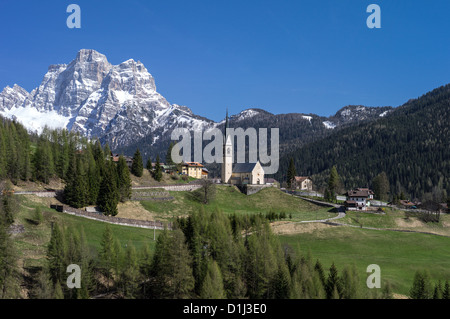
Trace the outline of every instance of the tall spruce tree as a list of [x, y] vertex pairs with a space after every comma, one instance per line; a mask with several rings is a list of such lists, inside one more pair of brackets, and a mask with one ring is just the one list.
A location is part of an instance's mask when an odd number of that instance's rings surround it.
[[341, 295], [343, 287], [342, 286], [342, 281], [338, 274], [338, 270], [333, 262], [329, 270], [329, 273], [325, 288], [326, 296], [327, 299], [339, 299]]
[[131, 183], [130, 172], [125, 159], [123, 156], [120, 156], [119, 159], [117, 166], [117, 180], [119, 199], [122, 203], [128, 200], [131, 196]]
[[428, 299], [432, 298], [432, 292], [433, 294], [432, 287], [430, 281], [430, 277], [427, 271], [426, 270], [424, 271], [417, 271], [414, 278], [413, 285], [410, 291], [410, 298], [415, 299]]
[[132, 160], [131, 171], [132, 174], [138, 177], [142, 177], [143, 175], [143, 160], [139, 150], [139, 148], [137, 148], [136, 152], [135, 152]]
[[339, 174], [338, 174], [336, 166], [333, 166], [330, 171], [330, 174], [328, 182], [328, 186], [327, 191], [328, 189], [326, 200], [333, 202], [334, 202], [336, 197], [336, 193], [340, 190], [341, 184]]
[[161, 167], [159, 155], [157, 155], [155, 167], [154, 172], [154, 177], [156, 181], [160, 182], [162, 179], [162, 167]]
[[155, 249], [154, 257], [152, 265], [152, 276], [155, 284], [151, 287], [153, 290], [153, 296], [157, 298], [181, 299], [190, 298], [192, 295], [195, 283], [191, 267], [192, 263], [192, 259], [185, 241], [185, 236], [181, 230], [177, 229], [169, 233], [166, 229], [158, 238]]
[[117, 207], [119, 200], [118, 192], [117, 187], [117, 176], [116, 169], [111, 161], [107, 161], [103, 178], [101, 183], [98, 197], [97, 204], [100, 210], [106, 215], [110, 215], [115, 216], [118, 212]]
[[100, 247], [99, 258], [100, 268], [104, 275], [105, 275], [108, 282], [106, 283], [107, 287], [110, 287], [111, 283], [110, 281], [113, 279], [114, 275], [116, 276], [120, 275], [115, 271], [117, 262], [117, 253], [118, 255], [116, 244], [116, 240], [112, 232], [111, 227], [107, 224], [101, 238]]
[[219, 267], [216, 261], [212, 260], [208, 261], [206, 276], [201, 287], [200, 298], [205, 299], [221, 299], [225, 298], [225, 293], [223, 283], [222, 275]]
[[151, 158], [149, 157], [147, 160], [146, 164], [146, 168], [151, 174], [153, 170]]
[[18, 259], [16, 248], [14, 243], [11, 239], [10, 235], [7, 230], [9, 226], [8, 222], [5, 220], [4, 216], [0, 214], [0, 299], [10, 299], [18, 297], [19, 279], [19, 274], [17, 264], [17, 257]]
[[295, 166], [294, 159], [291, 157], [290, 159], [289, 166], [287, 174], [287, 182], [288, 188], [291, 188], [292, 186], [293, 179], [294, 179], [296, 175], [297, 175]]
[[167, 150], [165, 161], [167, 162], [165, 164], [171, 167], [175, 165], [175, 164], [172, 158], [172, 150], [174, 146], [173, 142], [171, 142]]
[[62, 231], [60, 227], [56, 222], [52, 226], [52, 231], [50, 241], [47, 250], [48, 268], [51, 280], [54, 285], [57, 283], [63, 282], [65, 271], [66, 243], [65, 245], [64, 237]]

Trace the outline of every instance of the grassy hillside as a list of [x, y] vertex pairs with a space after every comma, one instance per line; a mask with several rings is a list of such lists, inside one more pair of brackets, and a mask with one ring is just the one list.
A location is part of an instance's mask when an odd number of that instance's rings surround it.
[[450, 238], [432, 235], [386, 231], [369, 230], [345, 227], [322, 226], [312, 231], [293, 235], [283, 235], [279, 236], [281, 242], [290, 246], [298, 253], [305, 255], [309, 252], [314, 260], [319, 259], [327, 271], [333, 261], [341, 272], [345, 265], [354, 264], [357, 268], [363, 289], [367, 278], [366, 267], [371, 264], [378, 264], [381, 269], [381, 278], [382, 284], [389, 280], [394, 292], [407, 295], [412, 285], [414, 275], [417, 270], [428, 269], [433, 281], [450, 279], [450, 270], [448, 262], [450, 258]]
[[[19, 207], [18, 212], [15, 217], [15, 225], [23, 225], [25, 231], [13, 235], [13, 239], [20, 253], [20, 265], [24, 267], [37, 266], [42, 266], [45, 261], [45, 257], [48, 243], [50, 239], [52, 223], [56, 223], [69, 229], [84, 230], [87, 242], [91, 250], [96, 251], [100, 250], [100, 240], [106, 225], [105, 223], [65, 214], [57, 212], [48, 206], [48, 199], [39, 198], [31, 195], [27, 196], [16, 196]], [[149, 244], [151, 248], [154, 246], [153, 235], [153, 230], [113, 225], [110, 226], [114, 235], [120, 242], [123, 247], [130, 242], [138, 249], [145, 243]], [[38, 225], [34, 222], [34, 211], [38, 206], [43, 213], [44, 221]], [[156, 231], [156, 238], [160, 232]]]
[[[315, 205], [301, 199], [286, 194], [275, 188], [266, 188], [255, 194], [248, 196], [242, 193], [235, 187], [217, 185], [216, 188], [216, 195], [209, 205], [204, 205], [194, 200], [189, 192], [169, 192], [175, 199], [171, 201], [141, 201], [143, 207], [153, 214], [160, 220], [170, 220], [177, 216], [184, 216], [199, 209], [203, 206], [206, 211], [213, 211], [219, 209], [225, 213], [247, 214], [266, 213], [272, 212], [279, 213], [285, 212], [288, 218], [293, 221], [310, 220], [327, 218], [337, 216], [332, 209]], [[288, 217], [292, 214], [292, 218]]]

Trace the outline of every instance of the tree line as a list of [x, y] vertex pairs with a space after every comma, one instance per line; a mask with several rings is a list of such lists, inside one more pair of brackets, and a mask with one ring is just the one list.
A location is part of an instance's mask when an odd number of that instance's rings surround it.
[[[291, 247], [281, 245], [276, 236], [272, 233], [268, 222], [259, 215], [249, 216], [227, 215], [219, 211], [208, 213], [201, 209], [185, 218], [178, 218], [174, 231], [164, 230], [158, 237], [153, 252], [147, 242], [138, 251], [130, 241], [124, 248], [115, 236], [110, 226], [106, 225], [101, 238], [100, 248], [97, 252], [88, 248], [83, 230], [68, 229], [54, 223], [47, 251], [47, 264], [39, 273], [30, 292], [30, 298], [86, 298], [101, 295], [112, 298], [179, 299], [184, 298], [221, 299], [225, 298], [276, 299], [302, 299], [319, 298], [326, 299], [387, 298], [392, 295], [388, 284], [381, 293], [368, 292], [362, 288], [360, 279], [355, 267], [344, 267], [340, 272], [334, 263], [328, 268], [324, 268], [319, 260], [314, 261], [310, 255], [303, 256], [297, 255]], [[79, 264], [82, 270], [81, 289], [69, 289], [66, 284], [66, 269], [69, 264]]]

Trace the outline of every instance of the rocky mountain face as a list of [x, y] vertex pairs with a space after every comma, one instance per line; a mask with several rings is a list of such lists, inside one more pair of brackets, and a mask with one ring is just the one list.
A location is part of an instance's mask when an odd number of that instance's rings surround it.
[[[52, 128], [65, 128], [80, 133], [89, 138], [99, 138], [103, 143], [107, 141], [112, 149], [127, 154], [133, 154], [136, 147], [140, 147], [144, 157], [156, 157], [156, 153], [164, 154], [170, 141], [170, 134], [175, 127], [186, 127], [190, 129], [204, 129], [214, 127], [223, 128], [224, 121], [218, 123], [195, 114], [187, 107], [169, 103], [164, 97], [157, 92], [154, 79], [142, 63], [131, 59], [116, 65], [110, 64], [104, 55], [94, 50], [79, 50], [75, 59], [68, 64], [50, 65], [39, 87], [29, 92], [17, 85], [5, 88], [0, 94], [0, 115], [19, 121], [31, 131], [41, 132], [45, 126]], [[364, 121], [369, 121], [389, 113], [391, 108], [375, 108], [360, 106], [346, 106], [331, 117], [323, 117], [313, 114], [292, 113], [275, 115], [261, 109], [248, 109], [230, 117], [230, 127], [280, 128], [281, 153], [332, 133], [336, 129]]]
[[117, 65], [110, 64], [105, 56], [94, 50], [80, 50], [73, 61], [68, 64], [51, 65], [38, 88], [29, 93], [18, 85], [7, 87], [0, 93], [0, 114], [8, 118], [16, 119], [24, 124], [29, 130], [40, 132], [46, 125], [51, 128], [65, 128], [82, 134], [90, 138], [98, 137], [104, 142], [108, 142], [112, 148], [122, 147], [130, 144], [157, 131], [165, 132], [176, 126], [181, 125], [189, 127], [208, 127], [214, 122], [195, 115], [187, 107], [171, 104], [157, 92], [154, 79], [142, 63], [131, 59]]

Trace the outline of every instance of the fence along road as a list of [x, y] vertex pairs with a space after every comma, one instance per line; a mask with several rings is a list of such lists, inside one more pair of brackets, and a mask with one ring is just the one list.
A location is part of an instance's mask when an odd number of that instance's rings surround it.
[[103, 215], [102, 213], [95, 213], [73, 208], [66, 205], [50, 205], [50, 208], [54, 209], [60, 212], [69, 214], [94, 220], [108, 223], [118, 225], [151, 229], [157, 229], [162, 230], [166, 228], [170, 230], [172, 229], [172, 224], [168, 223], [166, 224], [160, 221], [149, 221], [123, 218]]

